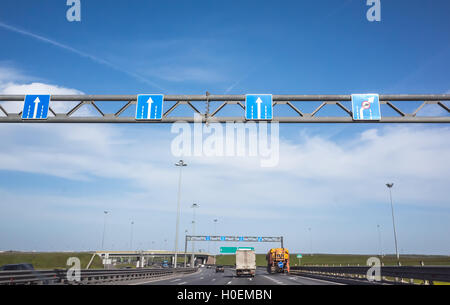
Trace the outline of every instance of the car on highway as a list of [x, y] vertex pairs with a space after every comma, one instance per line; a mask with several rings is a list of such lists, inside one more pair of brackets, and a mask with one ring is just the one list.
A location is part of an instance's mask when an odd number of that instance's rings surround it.
[[32, 264], [28, 263], [20, 263], [18, 264], [10, 264], [4, 265], [0, 267], [0, 271], [11, 271], [28, 270], [34, 270], [34, 268]]
[[33, 265], [29, 263], [20, 263], [16, 264], [10, 264], [4, 265], [0, 267], [0, 272], [3, 271], [30, 271], [41, 284], [46, 285], [51, 284], [54, 282], [53, 281], [46, 278], [39, 273], [39, 271], [36, 271]]
[[224, 272], [224, 266], [219, 265], [215, 267], [217, 268], [215, 269], [216, 273], [220, 272]]

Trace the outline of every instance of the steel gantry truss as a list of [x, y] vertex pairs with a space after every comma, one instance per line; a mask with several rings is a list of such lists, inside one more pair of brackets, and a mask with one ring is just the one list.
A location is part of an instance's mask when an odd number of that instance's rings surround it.
[[[185, 235], [185, 268], [186, 266], [186, 261], [188, 242], [196, 241], [217, 242], [217, 241], [224, 242], [257, 242], [255, 243], [262, 242], [279, 242], [282, 249], [284, 246], [284, 241], [283, 236], [270, 237], [264, 236], [259, 237], [255, 236], [221, 236], [215, 235], [217, 236], [195, 235]], [[194, 253], [191, 257], [192, 265], [194, 262]]]
[[[5, 110], [4, 105], [10, 102], [23, 102], [26, 95], [0, 95], [0, 123], [171, 123], [182, 121], [190, 123], [199, 122], [216, 122], [220, 123], [231, 122], [246, 122], [244, 115], [235, 117], [225, 117], [219, 116], [219, 112], [228, 105], [237, 105], [245, 110], [245, 95], [206, 95], [164, 95], [164, 102], [172, 102], [173, 104], [165, 110], [161, 120], [138, 120], [133, 116], [125, 116], [124, 112], [137, 103], [137, 95], [52, 95], [49, 108], [50, 116], [44, 120], [23, 120], [20, 113], [11, 113]], [[371, 121], [357, 121], [352, 119], [352, 111], [343, 103], [351, 100], [351, 95], [273, 95], [274, 117], [272, 121], [283, 123], [450, 123], [450, 110], [445, 102], [450, 101], [450, 94], [443, 95], [380, 95], [380, 104], [384, 105], [396, 112], [398, 116], [382, 116], [381, 120]], [[336, 106], [342, 110], [342, 116], [317, 116], [318, 112], [328, 105]], [[421, 116], [419, 113], [425, 105], [436, 105], [444, 110], [444, 114]], [[107, 113], [98, 106], [97, 102], [123, 102], [122, 106], [112, 113]], [[181, 105], [186, 105], [193, 111], [191, 116], [171, 116], [172, 112]], [[295, 112], [296, 116], [277, 116], [277, 105], [286, 105]], [[75, 113], [85, 105], [92, 105], [96, 115], [92, 116], [80, 116]], [[304, 113], [301, 109], [302, 103], [321, 102], [312, 112]], [[403, 106], [413, 103], [417, 105], [417, 101], [421, 102], [418, 107], [414, 106], [414, 110], [408, 112], [401, 110]], [[57, 103], [64, 103], [69, 106], [63, 113], [55, 112]], [[210, 102], [219, 102], [215, 109], [211, 109]], [[75, 102], [75, 106], [68, 105]]]

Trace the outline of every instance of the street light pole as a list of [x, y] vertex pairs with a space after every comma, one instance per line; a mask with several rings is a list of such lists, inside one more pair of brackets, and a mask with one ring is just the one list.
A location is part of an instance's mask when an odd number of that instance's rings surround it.
[[134, 221], [131, 221], [131, 228], [130, 243], [130, 250], [131, 252], [133, 248], [132, 247], [133, 233], [133, 229]]
[[[193, 210], [193, 222], [192, 220], [193, 227], [193, 231], [192, 235], [196, 236], [195, 235], [195, 227], [196, 223], [195, 216], [195, 211], [197, 207], [198, 209], [199, 205], [195, 203], [193, 203], [191, 207]], [[192, 244], [192, 259], [191, 257], [192, 262], [192, 266], [195, 266], [194, 259], [195, 242], [193, 239]]]
[[[216, 257], [217, 245], [217, 241], [215, 241], [214, 244], [214, 264], [216, 264]], [[214, 219], [213, 222], [214, 220], [214, 233], [216, 237], [217, 235], [217, 225], [218, 219]]]
[[104, 250], [104, 242], [106, 227], [106, 219], [108, 212], [109, 211], [104, 211], [104, 226], [102, 238], [102, 250]]
[[179, 167], [180, 169], [179, 174], [178, 193], [177, 207], [176, 226], [175, 246], [174, 266], [175, 269], [177, 266], [177, 262], [178, 242], [179, 224], [180, 212], [180, 208], [181, 190], [181, 186], [182, 168], [188, 165], [182, 160], [180, 160], [174, 165]]
[[378, 223], [377, 225], [378, 234], [379, 244], [380, 258], [384, 257], [383, 256], [382, 246], [381, 237], [380, 226]]
[[185, 229], [185, 246], [184, 261], [184, 266], [186, 269], [187, 265], [187, 257], [186, 253], [187, 249], [187, 235], [188, 231], [189, 230]]
[[311, 256], [313, 256], [312, 245], [312, 239], [311, 228], [308, 228], [310, 237], [310, 248]]
[[389, 188], [390, 198], [391, 207], [392, 217], [393, 226], [394, 236], [395, 245], [397, 260], [398, 264], [400, 264], [399, 254], [398, 250], [397, 237], [395, 223], [394, 211], [392, 197], [392, 192], [391, 190], [394, 184], [395, 183], [388, 183], [385, 185]]

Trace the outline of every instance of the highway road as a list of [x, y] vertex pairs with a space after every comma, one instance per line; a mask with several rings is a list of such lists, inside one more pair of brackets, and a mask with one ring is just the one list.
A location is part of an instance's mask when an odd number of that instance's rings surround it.
[[250, 277], [236, 277], [234, 270], [230, 268], [225, 268], [225, 273], [216, 273], [214, 269], [200, 268], [200, 270], [193, 274], [183, 275], [161, 280], [154, 280], [146, 282], [136, 283], [134, 284], [155, 285], [340, 285], [338, 283], [322, 280], [303, 277], [294, 275], [282, 274], [270, 274], [263, 268], [258, 268], [254, 278]]

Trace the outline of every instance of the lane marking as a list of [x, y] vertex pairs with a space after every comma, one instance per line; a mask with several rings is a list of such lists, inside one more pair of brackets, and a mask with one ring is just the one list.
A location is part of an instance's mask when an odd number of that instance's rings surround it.
[[[127, 285], [142, 285], [146, 284], [151, 283], [162, 281], [166, 281], [172, 279], [176, 277], [182, 277], [180, 278], [195, 276], [193, 275], [197, 275], [198, 271], [195, 271], [197, 272], [186, 274], [184, 274], [170, 275], [159, 278], [156, 278], [148, 281], [140, 282], [136, 282], [130, 283]], [[126, 285], [126, 283], [123, 284]]]
[[215, 281], [217, 279], [213, 278], [212, 281]]
[[231, 284], [232, 281], [230, 281], [226, 284], [228, 285]]
[[177, 284], [178, 285], [183, 285], [187, 283], [188, 282], [184, 282]]
[[204, 277], [200, 277], [200, 279], [204, 279]]
[[335, 282], [319, 279], [314, 278], [310, 278], [301, 276], [297, 276], [298, 278], [302, 278], [307, 280], [323, 282], [325, 283], [337, 285], [346, 285], [346, 284]]
[[171, 281], [169, 282], [174, 282], [182, 280], [180, 279], [176, 279]]
[[272, 278], [265, 275], [262, 276], [280, 285], [288, 285], [282, 282]]

